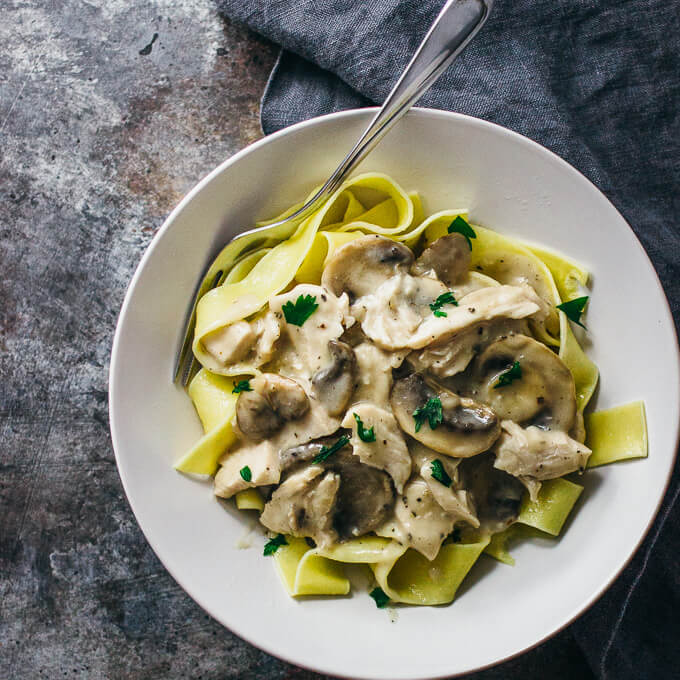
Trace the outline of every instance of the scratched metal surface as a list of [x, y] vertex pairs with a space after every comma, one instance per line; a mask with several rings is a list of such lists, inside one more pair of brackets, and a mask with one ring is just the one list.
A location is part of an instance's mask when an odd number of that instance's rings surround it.
[[[258, 100], [275, 57], [275, 48], [218, 16], [209, 0], [42, 0], [3, 0], [0, 31], [0, 678], [74, 677], [93, 678], [318, 678], [314, 674], [277, 661], [234, 636], [208, 617], [165, 572], [138, 529], [121, 488], [109, 439], [106, 390], [109, 355], [116, 318], [129, 278], [154, 233], [172, 207], [193, 184], [225, 158], [259, 137]], [[584, 664], [575, 646], [547, 644], [532, 653], [531, 668], [557, 664], [568, 677], [586, 677]], [[505, 672], [498, 668], [474, 677], [501, 678]]]

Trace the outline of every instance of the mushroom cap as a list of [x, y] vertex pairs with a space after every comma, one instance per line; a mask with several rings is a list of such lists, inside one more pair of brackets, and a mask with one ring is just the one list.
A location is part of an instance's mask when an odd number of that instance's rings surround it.
[[350, 451], [349, 447], [346, 447], [329, 458], [324, 464], [326, 468], [340, 476], [340, 486], [338, 491], [333, 526], [342, 540], [361, 536], [374, 530], [386, 521], [394, 505], [395, 493], [391, 479], [386, 472], [364, 464]]
[[[365, 464], [353, 453], [351, 446], [347, 445], [326, 459], [313, 465], [334, 473], [340, 480], [335, 507], [333, 513], [333, 526], [342, 540], [360, 536], [372, 531], [385, 522], [394, 504], [395, 492], [389, 475], [384, 471]], [[282, 471], [290, 469], [293, 474], [320, 453], [323, 446], [331, 446], [347, 430], [339, 430], [335, 435], [315, 440], [280, 452], [279, 456]]]
[[417, 276], [423, 275], [430, 271], [434, 271], [440, 281], [450, 287], [462, 279], [469, 270], [471, 258], [471, 251], [464, 236], [458, 233], [444, 235], [432, 243], [417, 259], [411, 269], [411, 273]]
[[503, 530], [516, 521], [519, 514], [521, 501], [525, 491], [525, 487], [518, 479], [507, 473], [494, 467], [494, 454], [486, 453], [467, 460], [462, 461], [458, 468], [459, 477], [462, 485], [469, 492], [480, 523], [480, 530], [495, 533]]
[[[415, 373], [407, 377], [396, 381], [391, 392], [390, 401], [393, 412], [402, 429], [413, 438], [434, 450], [453, 457], [466, 457], [473, 456], [489, 449], [500, 434], [500, 421], [492, 409], [471, 399], [464, 398], [426, 379], [420, 374]], [[427, 419], [416, 432], [415, 412], [433, 398], [438, 398], [442, 408], [442, 422], [432, 430]]]
[[326, 409], [330, 415], [338, 415], [343, 413], [354, 391], [357, 372], [357, 362], [353, 349], [348, 345], [337, 340], [330, 340], [327, 345], [331, 358], [331, 363], [317, 372], [312, 378], [312, 384], [316, 396]]
[[260, 440], [271, 436], [281, 428], [285, 421], [295, 420], [303, 416], [309, 409], [309, 400], [303, 388], [296, 381], [274, 374], [266, 373], [258, 376], [250, 381], [251, 391], [240, 392], [236, 405], [236, 417], [239, 428], [244, 435], [255, 440]]
[[[477, 358], [469, 376], [461, 375], [461, 380], [466, 383], [471, 394], [492, 408], [501, 420], [510, 420], [526, 425], [535, 425], [544, 429], [569, 431], [574, 424], [577, 410], [574, 381], [571, 372], [557, 354], [541, 343], [525, 335], [511, 335], [490, 344]], [[509, 384], [498, 387], [499, 376], [511, 368], [515, 361], [519, 362], [521, 369], [521, 378], [515, 379]]]
[[376, 235], [367, 235], [354, 240], [337, 249], [326, 264], [321, 281], [321, 285], [339, 297], [345, 291], [352, 301], [359, 297], [372, 293], [384, 281], [399, 272], [406, 273], [414, 261], [414, 255], [408, 247], [394, 240]]

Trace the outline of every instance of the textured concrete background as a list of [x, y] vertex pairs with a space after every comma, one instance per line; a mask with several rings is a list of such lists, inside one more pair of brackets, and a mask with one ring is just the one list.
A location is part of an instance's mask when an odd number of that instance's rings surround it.
[[[168, 575], [143, 538], [122, 491], [109, 440], [106, 391], [109, 354], [116, 319], [129, 278], [156, 229], [184, 193], [217, 164], [261, 135], [257, 104], [276, 53], [274, 47], [219, 17], [210, 0], [1, 0], [0, 17], [0, 678], [74, 677], [93, 678], [315, 678], [320, 677], [275, 660], [232, 635], [200, 610]], [[549, 667], [551, 679], [591, 676], [568, 632], [510, 664], [534, 678]], [[502, 679], [508, 666], [475, 675], [476, 680]]]

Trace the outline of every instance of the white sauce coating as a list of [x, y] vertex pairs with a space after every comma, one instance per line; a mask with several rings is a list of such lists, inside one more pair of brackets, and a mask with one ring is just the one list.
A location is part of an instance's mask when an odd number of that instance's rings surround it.
[[523, 319], [528, 317], [543, 318], [547, 312], [545, 304], [529, 286], [503, 286], [482, 288], [472, 292], [460, 299], [457, 306], [445, 305], [446, 318], [435, 316], [428, 305], [439, 295], [430, 296], [427, 304], [421, 304], [421, 294], [432, 287], [428, 284], [415, 284], [412, 277], [398, 275], [383, 283], [374, 294], [366, 296], [353, 306], [353, 310], [359, 306], [362, 311], [362, 329], [371, 340], [384, 349], [393, 350], [406, 348], [421, 349], [434, 343], [439, 343], [483, 321], [499, 318]]
[[408, 351], [390, 352], [385, 351], [370, 342], [365, 342], [354, 348], [355, 356], [359, 367], [357, 383], [351, 402], [369, 401], [383, 408], [389, 408], [389, 395], [393, 384], [392, 369], [400, 367]]
[[[354, 453], [362, 463], [386, 471], [392, 478], [397, 492], [401, 493], [405, 484], [411, 473], [412, 462], [402, 433], [396, 420], [391, 412], [369, 403], [357, 403], [347, 413], [341, 425], [352, 430], [350, 442]], [[373, 428], [373, 441], [365, 442], [358, 436], [358, 425], [356, 421], [355, 414], [360, 418], [365, 429]]]
[[535, 426], [524, 428], [512, 421], [506, 420], [501, 423], [503, 433], [494, 448], [496, 454], [495, 467], [519, 478], [527, 477], [539, 480], [553, 479], [585, 468], [591, 450], [583, 444], [571, 438], [565, 432], [541, 429]]
[[[249, 487], [262, 486], [279, 483], [280, 477], [280, 451], [335, 433], [340, 425], [340, 419], [329, 416], [325, 409], [314, 399], [310, 399], [310, 409], [300, 420], [287, 422], [272, 438], [256, 443], [242, 435], [238, 444], [222, 456], [219, 469], [215, 477], [215, 495], [227, 498]], [[251, 468], [252, 480], [246, 483], [239, 471], [246, 465]], [[238, 424], [234, 428], [238, 433]]]
[[377, 535], [395, 539], [401, 543], [417, 550], [430, 560], [434, 559], [438, 553], [443, 541], [452, 531], [457, 518], [444, 510], [435, 498], [427, 483], [421, 478], [415, 477], [406, 485], [403, 494], [399, 496], [396, 502], [394, 512], [394, 518], [375, 531]]
[[[582, 422], [573, 416], [573, 378], [556, 354], [530, 339], [530, 321], [541, 321], [554, 311], [524, 279], [514, 277], [507, 286], [476, 272], [462, 273], [448, 288], [431, 269], [421, 274], [409, 252], [373, 237], [358, 240], [331, 260], [322, 280], [334, 286], [335, 295], [322, 285], [302, 284], [270, 299], [269, 309], [249, 321], [239, 321], [205, 338], [205, 348], [224, 367], [249, 366], [293, 380], [302, 402], [307, 398], [310, 408], [285, 415], [252, 391], [238, 403], [243, 430], [234, 422], [237, 441], [223, 457], [215, 481], [215, 494], [228, 498], [247, 488], [259, 487], [267, 502], [259, 521], [272, 532], [312, 538], [320, 547], [369, 532], [394, 539], [432, 560], [457, 526], [484, 531], [498, 531], [516, 518], [496, 517], [484, 492], [490, 488], [492, 476], [504, 478], [510, 491], [499, 501], [518, 502], [519, 479], [535, 497], [542, 481], [583, 468], [591, 451], [567, 433], [583, 438]], [[505, 368], [505, 353], [481, 367], [479, 362], [501, 342], [509, 343], [525, 365], [524, 383], [518, 381], [501, 393], [494, 387]], [[417, 431], [415, 413], [426, 405], [419, 391], [406, 386], [413, 370], [432, 383], [442, 413], [422, 416]], [[285, 320], [284, 306], [295, 305], [300, 297], [311, 296], [318, 306], [300, 326]], [[463, 448], [473, 461], [488, 460], [473, 480], [460, 462]], [[431, 448], [446, 435], [462, 445], [437, 452]], [[332, 396], [342, 388], [343, 397], [336, 408], [320, 398], [324, 388]], [[432, 304], [445, 292], [451, 292], [458, 304], [442, 303], [436, 316]], [[517, 422], [505, 419], [501, 407], [534, 419], [540, 428], [517, 416]], [[411, 399], [405, 407], [394, 407], [398, 387]], [[272, 435], [260, 442], [251, 419]], [[356, 414], [371, 435], [360, 437]], [[436, 251], [438, 259], [447, 253], [445, 242]], [[251, 474], [248, 482], [241, 473], [246, 466]], [[484, 441], [479, 450], [469, 447], [476, 441]], [[545, 391], [552, 384], [555, 394]]]
[[[287, 377], [307, 379], [330, 362], [329, 341], [338, 339], [355, 321], [349, 312], [349, 302], [346, 294], [337, 297], [319, 286], [301, 283], [288, 292], [273, 297], [270, 301], [270, 311], [275, 314], [282, 326], [281, 336], [284, 341], [280, 347], [275, 362], [279, 368], [279, 372]], [[318, 307], [302, 326], [286, 323], [282, 307], [287, 303], [295, 304], [299, 296], [315, 296]]]
[[277, 318], [271, 311], [257, 317], [250, 322], [240, 321], [226, 326], [206, 336], [203, 340], [203, 345], [207, 352], [223, 367], [230, 367], [234, 374], [242, 368], [258, 367], [271, 360], [274, 353], [275, 344], [279, 337], [281, 329]]

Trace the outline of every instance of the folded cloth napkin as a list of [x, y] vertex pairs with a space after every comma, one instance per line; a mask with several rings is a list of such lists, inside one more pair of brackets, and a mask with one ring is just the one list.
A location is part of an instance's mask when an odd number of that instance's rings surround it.
[[[490, 19], [465, 52], [420, 101], [422, 105], [465, 113], [501, 124], [534, 139], [572, 163], [604, 191], [631, 224], [655, 264], [669, 298], [676, 323], [680, 322], [680, 11], [677, 3], [664, 0], [496, 0]], [[223, 14], [283, 46], [262, 100], [262, 127], [266, 133], [316, 115], [382, 102], [438, 13], [445, 0], [216, 0]], [[633, 560], [605, 597], [549, 645], [549, 654], [534, 652], [479, 677], [527, 678], [540, 674], [551, 678], [592, 677], [609, 680], [680, 677], [680, 568], [680, 503], [675, 503], [679, 490], [680, 471], [678, 467], [656, 523]], [[559, 658], [559, 667], [544, 665]], [[583, 666], [573, 659], [580, 654]]]

